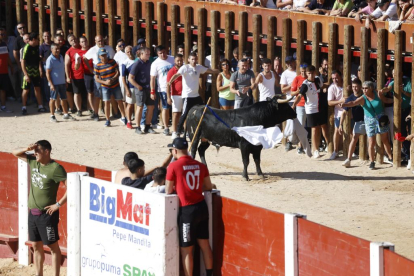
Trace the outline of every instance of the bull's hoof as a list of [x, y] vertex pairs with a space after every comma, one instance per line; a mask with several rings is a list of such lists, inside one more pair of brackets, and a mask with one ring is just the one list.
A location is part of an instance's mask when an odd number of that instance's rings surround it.
[[264, 180], [265, 179], [266, 179], [265, 175], [263, 174], [258, 174], [259, 177]]
[[249, 181], [251, 180], [247, 177], [243, 177], [243, 180], [245, 181]]

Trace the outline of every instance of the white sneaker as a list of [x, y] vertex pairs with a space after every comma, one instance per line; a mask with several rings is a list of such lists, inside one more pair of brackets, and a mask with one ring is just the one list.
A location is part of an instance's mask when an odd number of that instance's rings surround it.
[[406, 168], [408, 169], [406, 170], [410, 170], [411, 168], [411, 160], [409, 160]]
[[343, 166], [347, 168], [351, 166], [350, 165], [351, 161], [348, 159], [347, 159], [342, 163], [342, 167]]
[[177, 134], [177, 132], [172, 132], [172, 134], [171, 139], [174, 140], [175, 138], [179, 137]]
[[383, 162], [383, 163], [392, 164], [393, 164], [393, 160], [388, 157], [384, 155]]
[[319, 151], [317, 150], [315, 150], [313, 156], [314, 159], [316, 159], [320, 157]]
[[337, 158], [338, 157], [338, 153], [334, 151], [330, 157], [329, 160], [333, 160]]

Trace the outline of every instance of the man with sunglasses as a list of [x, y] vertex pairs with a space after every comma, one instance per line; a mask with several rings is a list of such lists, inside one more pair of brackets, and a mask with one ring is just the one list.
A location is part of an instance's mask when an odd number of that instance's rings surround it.
[[13, 49], [13, 55], [16, 62], [17, 68], [18, 69], [16, 73], [17, 82], [16, 91], [15, 90], [16, 95], [17, 95], [21, 96], [22, 92], [22, 88], [21, 87], [22, 85], [23, 73], [20, 62], [21, 58], [20, 51], [26, 44], [24, 41], [23, 37], [26, 32], [26, 27], [24, 23], [19, 23], [16, 28], [19, 34], [19, 36], [15, 39], [15, 43]]

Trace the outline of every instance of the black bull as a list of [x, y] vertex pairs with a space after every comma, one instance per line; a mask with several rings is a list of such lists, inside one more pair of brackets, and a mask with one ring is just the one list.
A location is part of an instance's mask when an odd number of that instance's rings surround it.
[[[252, 153], [258, 175], [264, 177], [260, 165], [260, 160], [262, 145], [257, 146], [253, 145], [246, 140], [231, 129], [233, 127], [256, 126], [261, 124], [265, 128], [273, 127], [287, 120], [296, 118], [296, 112], [286, 103], [290, 100], [282, 100], [280, 95], [273, 98], [268, 98], [267, 101], [255, 103], [254, 105], [234, 110], [225, 110], [213, 109], [214, 111], [230, 128], [229, 128], [219, 121], [210, 110], [207, 110], [198, 130], [197, 136], [191, 146], [191, 154], [194, 159], [197, 149], [200, 156], [202, 162], [206, 165], [205, 152], [210, 145], [209, 141], [217, 145], [241, 149], [242, 158], [244, 167], [242, 176], [245, 180], [249, 180], [247, 172], [247, 168], [249, 164], [249, 157]], [[188, 132], [190, 140], [192, 140], [202, 115], [205, 106], [198, 105], [194, 107], [189, 111], [186, 123], [186, 131]], [[197, 148], [200, 139], [202, 139], [200, 144]]]

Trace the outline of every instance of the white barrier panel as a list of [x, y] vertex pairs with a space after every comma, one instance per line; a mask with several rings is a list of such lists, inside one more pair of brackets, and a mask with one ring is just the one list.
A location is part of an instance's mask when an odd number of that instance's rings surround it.
[[29, 167], [27, 162], [18, 159], [18, 188], [19, 210], [19, 218], [18, 216], [19, 224], [19, 264], [24, 265], [29, 265], [31, 262], [31, 255], [28, 246], [25, 245], [25, 243], [28, 239], [28, 215], [29, 213], [28, 204], [29, 178]]
[[132, 276], [179, 275], [179, 252], [177, 227], [178, 197], [174, 195], [169, 195], [150, 193], [137, 189], [115, 184], [94, 178], [83, 176], [81, 180], [81, 275], [117, 275]]

